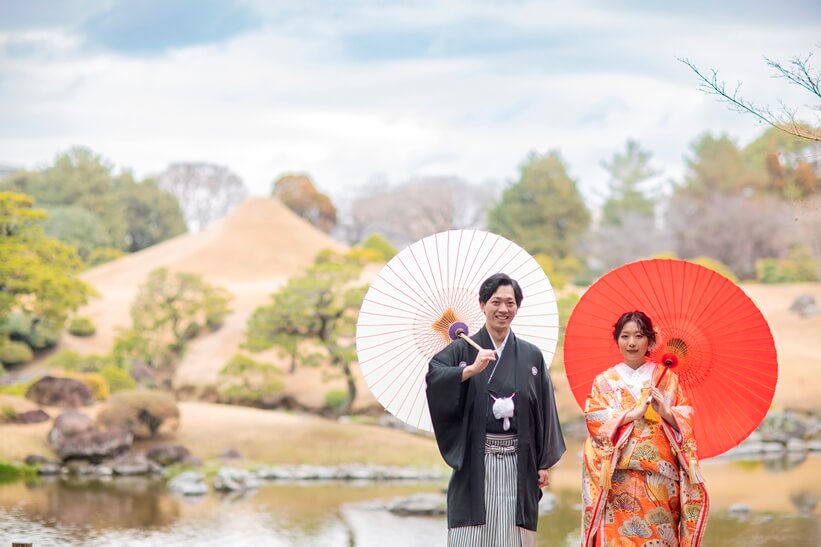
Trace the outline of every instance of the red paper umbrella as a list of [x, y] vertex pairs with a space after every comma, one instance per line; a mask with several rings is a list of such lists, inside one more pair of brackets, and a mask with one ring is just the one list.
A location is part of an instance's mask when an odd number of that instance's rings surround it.
[[758, 309], [740, 288], [723, 276], [704, 267], [680, 260], [654, 259], [631, 263], [607, 273], [592, 285], [579, 301], [569, 319], [565, 335], [564, 352], [566, 375], [577, 402], [583, 408], [596, 374], [622, 361], [622, 356], [612, 336], [613, 326], [621, 314], [627, 311], [640, 310], [650, 315], [657, 330], [657, 344], [649, 359], [659, 363], [663, 354], [674, 353], [679, 359], [675, 369], [685, 393], [696, 412], [694, 429], [700, 458], [708, 458], [723, 453], [741, 442], [761, 423], [772, 401], [777, 379], [776, 351], [768, 324]]

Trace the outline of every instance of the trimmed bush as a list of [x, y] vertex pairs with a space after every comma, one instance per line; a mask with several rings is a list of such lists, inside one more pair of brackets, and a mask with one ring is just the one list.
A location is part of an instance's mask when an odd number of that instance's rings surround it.
[[734, 283], [738, 283], [738, 278], [728, 266], [717, 260], [704, 256], [700, 256], [688, 261], [690, 262], [699, 265], [714, 271], [719, 274], [725, 277]]
[[397, 253], [397, 249], [379, 234], [375, 233], [369, 236], [361, 245], [362, 248], [373, 251], [376, 253], [379, 260], [386, 262], [392, 259]]
[[126, 255], [127, 253], [119, 249], [108, 247], [97, 247], [91, 250], [86, 261], [88, 267], [91, 268], [117, 259]]
[[109, 398], [110, 392], [108, 383], [102, 375], [94, 372], [83, 372], [65, 371], [54, 375], [78, 380], [87, 386], [94, 396], [97, 401], [102, 401]]
[[32, 361], [34, 356], [31, 348], [26, 343], [15, 341], [7, 341], [0, 346], [0, 362], [4, 365], [17, 365], [27, 363]]
[[96, 328], [92, 320], [88, 317], [80, 316], [72, 319], [68, 328], [70, 334], [81, 337], [93, 336], [96, 332]]
[[798, 246], [791, 249], [788, 258], [784, 259], [769, 258], [756, 260], [756, 279], [763, 283], [780, 283], [813, 282], [818, 281], [818, 273], [821, 268], [819, 260], [812, 257], [805, 247]]
[[343, 408], [347, 401], [348, 397], [348, 391], [343, 389], [334, 389], [328, 391], [325, 396], [325, 406], [332, 411], [337, 411]]
[[166, 421], [176, 427], [179, 419], [179, 409], [176, 401], [172, 395], [166, 392], [147, 390], [134, 390], [130, 391], [122, 391], [111, 396], [106, 406], [101, 409], [96, 420], [106, 428], [123, 428], [131, 432], [135, 438], [149, 438], [155, 435]]
[[85, 372], [96, 372], [105, 366], [113, 363], [113, 358], [109, 355], [104, 355], [94, 354], [84, 355], [68, 349], [63, 349], [48, 358], [45, 363], [47, 367], [52, 368], [70, 371]]
[[98, 372], [107, 382], [111, 393], [114, 393], [127, 390], [132, 390], [136, 388], [136, 383], [128, 371], [125, 370], [114, 365], [108, 365], [101, 368]]
[[219, 391], [221, 400], [226, 403], [259, 405], [265, 406], [284, 389], [284, 384], [281, 378], [281, 371], [269, 363], [259, 362], [247, 356], [237, 353], [231, 359], [219, 373], [224, 382], [220, 387]]

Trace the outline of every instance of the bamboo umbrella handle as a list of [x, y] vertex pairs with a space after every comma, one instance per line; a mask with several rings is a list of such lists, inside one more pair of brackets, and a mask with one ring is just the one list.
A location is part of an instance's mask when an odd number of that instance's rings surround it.
[[485, 349], [486, 348], [483, 348], [477, 343], [472, 339], [467, 336], [464, 332], [459, 332], [458, 335], [460, 338], [464, 340], [478, 351]]

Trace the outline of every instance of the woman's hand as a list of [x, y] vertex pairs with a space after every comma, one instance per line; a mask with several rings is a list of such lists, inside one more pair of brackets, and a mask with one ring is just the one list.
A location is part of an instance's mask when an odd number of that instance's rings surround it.
[[651, 403], [652, 397], [648, 396], [644, 401], [640, 402], [631, 410], [624, 416], [623, 420], [623, 424], [627, 424], [632, 422], [643, 416]]
[[465, 367], [462, 373], [462, 382], [482, 372], [487, 367], [490, 362], [496, 359], [496, 350], [484, 349], [477, 353], [477, 355], [473, 363]]
[[657, 387], [653, 387], [650, 393], [649, 399], [655, 411], [672, 427], [678, 432], [678, 425], [668, 405], [664, 401], [663, 395]]

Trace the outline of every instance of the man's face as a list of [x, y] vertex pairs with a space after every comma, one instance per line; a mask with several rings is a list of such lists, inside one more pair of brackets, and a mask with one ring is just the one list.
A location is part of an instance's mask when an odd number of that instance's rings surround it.
[[513, 287], [509, 285], [500, 285], [486, 303], [479, 304], [486, 318], [486, 323], [489, 330], [497, 331], [504, 331], [508, 329], [518, 310], [514, 293]]

